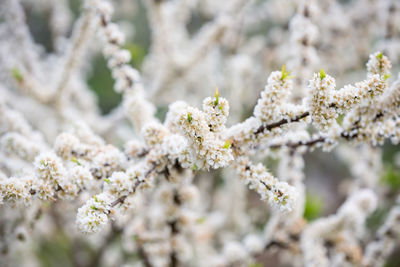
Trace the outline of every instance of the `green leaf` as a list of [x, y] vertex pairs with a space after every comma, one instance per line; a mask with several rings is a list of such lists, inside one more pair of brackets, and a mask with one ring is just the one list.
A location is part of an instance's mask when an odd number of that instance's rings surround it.
[[383, 53], [381, 52], [377, 54], [376, 58], [380, 60], [383, 58]]
[[191, 113], [188, 113], [187, 116], [187, 120], [190, 124], [191, 123], [193, 118], [192, 117]]
[[384, 74], [383, 78], [385, 81], [392, 76], [391, 75], [390, 73], [385, 73], [387, 74]]
[[287, 66], [283, 65], [281, 71], [281, 81], [285, 81], [284, 80], [292, 78], [292, 76], [290, 76], [290, 72], [288, 71], [286, 71], [286, 67]]
[[110, 182], [111, 181], [107, 178], [105, 178], [104, 181], [109, 184]]

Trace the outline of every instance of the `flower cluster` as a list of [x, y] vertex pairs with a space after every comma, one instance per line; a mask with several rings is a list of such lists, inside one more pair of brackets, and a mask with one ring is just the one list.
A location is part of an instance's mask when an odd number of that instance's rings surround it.
[[227, 100], [219, 96], [218, 90], [213, 98], [206, 98], [203, 102], [203, 111], [185, 104], [181, 105], [174, 104], [172, 111], [177, 116], [172, 123], [186, 137], [190, 150], [188, 149], [189, 157], [188, 161], [195, 169], [199, 168], [204, 169], [215, 168], [215, 169], [226, 166], [233, 160], [233, 158], [230, 140], [225, 138], [224, 124], [228, 115], [229, 109]]
[[268, 78], [267, 84], [265, 88], [261, 93], [261, 97], [259, 99], [254, 109], [254, 116], [259, 119], [263, 122], [273, 122], [278, 121], [284, 118], [286, 119], [293, 117], [293, 111], [294, 107], [290, 103], [286, 103], [289, 99], [290, 94], [293, 89], [293, 81], [285, 69], [284, 65], [281, 72], [278, 71], [272, 72]]
[[268, 172], [262, 164], [253, 165], [248, 159], [248, 158], [242, 157], [237, 160], [237, 171], [242, 179], [248, 184], [250, 188], [256, 190], [260, 194], [262, 199], [267, 201], [276, 206], [283, 211], [291, 211], [296, 202], [297, 194], [294, 188], [285, 182], [280, 182]]
[[83, 206], [78, 209], [77, 216], [77, 223], [78, 229], [84, 233], [94, 233], [100, 231], [101, 227], [107, 224], [108, 220], [108, 215], [110, 212], [111, 196], [105, 192], [101, 194], [97, 195], [92, 198], [86, 202]]

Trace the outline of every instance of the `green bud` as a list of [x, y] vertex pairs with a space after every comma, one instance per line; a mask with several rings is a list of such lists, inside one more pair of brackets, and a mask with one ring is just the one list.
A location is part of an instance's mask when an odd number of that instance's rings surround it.
[[192, 167], [193, 172], [194, 171], [198, 170], [198, 167], [195, 163]]
[[217, 88], [216, 86], [215, 91], [214, 98], [215, 96], [214, 106], [217, 106], [219, 103], [219, 95], [218, 86]]
[[77, 159], [73, 157], [72, 159], [71, 157], [71, 161], [75, 163], [80, 166], [81, 164]]
[[228, 149], [230, 148], [231, 144], [229, 140], [226, 140], [224, 144], [223, 148]]
[[319, 75], [320, 73], [320, 79], [322, 80], [326, 77], [326, 73], [325, 73], [324, 69], [321, 68]]

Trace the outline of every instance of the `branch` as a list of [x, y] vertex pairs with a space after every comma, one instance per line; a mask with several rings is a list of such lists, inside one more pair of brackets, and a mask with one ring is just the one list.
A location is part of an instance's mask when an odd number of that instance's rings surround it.
[[[145, 173], [144, 177], [145, 178], [141, 180], [137, 179], [134, 184], [133, 187], [132, 192], [129, 194], [134, 194], [139, 186], [143, 183], [146, 179], [155, 169], [157, 165], [154, 163], [153, 163], [148, 171]], [[110, 204], [111, 207], [115, 207], [117, 205], [121, 203], [122, 204], [129, 195], [125, 195], [120, 197]]]
[[310, 112], [306, 111], [308, 112], [304, 112], [304, 113], [294, 117], [293, 119], [283, 119], [277, 122], [269, 124], [261, 125], [254, 133], [254, 135], [257, 135], [264, 132], [265, 130], [269, 131], [273, 129], [292, 122], [297, 122], [305, 118], [310, 115]]
[[153, 265], [151, 263], [148, 255], [144, 249], [141, 243], [141, 241], [136, 242], [138, 243], [138, 253], [142, 259], [143, 263], [144, 266], [147, 267], [153, 267]]
[[[178, 226], [178, 221], [179, 220], [175, 219], [169, 222], [168, 223], [168, 224], [171, 230], [171, 234], [170, 239], [171, 239], [180, 234], [180, 230]], [[173, 249], [171, 249], [170, 256], [170, 267], [175, 267], [180, 266], [176, 251]], [[182, 203], [179, 195], [177, 190], [175, 188], [173, 197], [174, 203], [177, 207], [181, 206]]]
[[[90, 26], [93, 19], [92, 12], [89, 10], [85, 10], [81, 18], [78, 22], [75, 28], [74, 33], [71, 39], [71, 44], [69, 49], [64, 58], [65, 61], [60, 72], [61, 78], [56, 85], [56, 89], [54, 93], [53, 99], [56, 98], [57, 100], [55, 104], [60, 105], [62, 104], [61, 101], [65, 100], [69, 83], [71, 79], [73, 72], [77, 67], [80, 59], [82, 58], [82, 54], [84, 46], [87, 42], [90, 31]], [[58, 106], [59, 109], [63, 107]]]
[[[274, 149], [280, 148], [283, 147], [288, 147], [294, 149], [299, 148], [297, 147], [304, 146], [311, 147], [316, 144], [321, 143], [327, 142], [327, 138], [323, 136], [321, 136], [307, 141], [305, 141], [291, 142], [279, 144], [273, 144], [268, 146], [269, 148]], [[340, 133], [340, 137], [345, 139], [349, 141], [357, 137], [359, 135], [357, 134], [349, 134], [348, 132], [344, 131]]]
[[322, 137], [322, 136], [315, 139], [312, 139], [308, 141], [289, 142], [288, 143], [278, 144], [273, 144], [268, 146], [269, 148], [274, 149], [280, 148], [283, 147], [288, 147], [294, 149], [295, 149], [301, 146], [312, 146], [318, 143], [322, 143], [326, 141], [326, 137]]
[[90, 267], [94, 267], [99, 266], [100, 261], [104, 252], [118, 236], [121, 232], [122, 234], [122, 230], [121, 228], [117, 228], [114, 224], [112, 224], [112, 228], [106, 237], [104, 241], [100, 247], [95, 253], [95, 254], [92, 259], [87, 266]]

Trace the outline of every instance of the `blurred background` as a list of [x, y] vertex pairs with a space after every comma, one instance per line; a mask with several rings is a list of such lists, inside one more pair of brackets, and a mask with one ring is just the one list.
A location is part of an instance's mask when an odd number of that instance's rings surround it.
[[[230, 101], [233, 115], [229, 122], [231, 125], [248, 117], [251, 113], [253, 108], [270, 72], [274, 70], [279, 70], [289, 57], [290, 31], [289, 27], [290, 19], [296, 12], [296, 5], [291, 1], [261, 1], [255, 1], [251, 10], [264, 10], [266, 14], [254, 22], [243, 23], [241, 42], [248, 44], [234, 49], [225, 43], [230, 41], [222, 40], [217, 42], [216, 51], [208, 53], [207, 57], [217, 57], [221, 60], [238, 60], [240, 64], [248, 64], [253, 72], [244, 72], [243, 77], [253, 81], [242, 86], [249, 86], [242, 88], [239, 95], [227, 81], [235, 81], [236, 72], [232, 72], [223, 64], [214, 64], [209, 68], [218, 68], [218, 72], [211, 70], [212, 77], [198, 77], [194, 82], [188, 78], [184, 83], [166, 86], [150, 91], [150, 95], [157, 105], [157, 116], [163, 120], [171, 100], [183, 100], [199, 106], [203, 97], [212, 95], [215, 86], [220, 86], [221, 95]], [[341, 38], [342, 42], [330, 43], [333, 37], [326, 37], [323, 27], [327, 23], [321, 20], [322, 16], [317, 19], [316, 23], [320, 28], [320, 37], [314, 46], [321, 59], [313, 71], [317, 71], [322, 67], [337, 80], [338, 87], [361, 80], [365, 72], [365, 65], [369, 54], [374, 52], [385, 33], [384, 29], [373, 23], [379, 21], [378, 15], [367, 9], [347, 10], [357, 7], [357, 3], [362, 1], [341, 0], [324, 2], [335, 2], [348, 12], [342, 16], [353, 16], [357, 23], [343, 27], [337, 21], [337, 38]], [[305, 167], [307, 195], [304, 218], [309, 221], [334, 213], [346, 197], [347, 185], [352, 178], [351, 167], [338, 156], [341, 152], [325, 153], [318, 149], [305, 155]], [[129, 50], [132, 58], [130, 63], [143, 74], [145, 82], [151, 87], [151, 69], [146, 69], [145, 62], [152, 48], [152, 37], [148, 11], [143, 1], [131, 0], [114, 0], [115, 12], [113, 20], [120, 25], [127, 37], [124, 48]], [[104, 58], [98, 49], [94, 49], [90, 60], [85, 68], [87, 84], [96, 95], [102, 114], [108, 114], [121, 103], [121, 95], [113, 90], [113, 80]], [[90, 246], [69, 243], [66, 233], [61, 232], [49, 239], [44, 239], [35, 245], [36, 251], [40, 256], [42, 266], [75, 266], [70, 256], [73, 251], [80, 250], [85, 251], [87, 257], [95, 257], [98, 251], [92, 251]], [[27, 1], [24, 6], [29, 27], [35, 41], [43, 46], [47, 53], [54, 53], [48, 11], [40, 7], [40, 1]], [[399, 147], [388, 143], [383, 146], [381, 184], [385, 189], [389, 199], [400, 193], [400, 160]], [[206, 11], [206, 7], [196, 7], [191, 10], [186, 28], [189, 35], [194, 36], [196, 32], [216, 15], [213, 11]], [[380, 206], [368, 220], [368, 227], [375, 231], [385, 218], [390, 206], [388, 201], [388, 205]], [[69, 0], [72, 20], [76, 20], [82, 10], [82, 0]], [[266, 158], [264, 163], [276, 174], [277, 161], [273, 158]], [[397, 58], [390, 58], [393, 62], [392, 76], [396, 77], [399, 70], [397, 53], [392, 54]], [[400, 258], [394, 254], [387, 263], [386, 267], [400, 266]], [[250, 193], [249, 199], [254, 199], [254, 205], [265, 205], [258, 203], [258, 194]], [[257, 64], [239, 57], [241, 53], [251, 56]], [[353, 35], [357, 35], [360, 39], [346, 37], [346, 31]], [[399, 24], [393, 34], [398, 38]], [[268, 259], [273, 262], [274, 255], [267, 255]], [[386, 1], [375, 1], [378, 6]], [[214, 171], [215, 178], [222, 174]], [[136, 255], [126, 255], [126, 257], [139, 257]], [[239, 15], [238, 20], [247, 18]], [[352, 157], [362, 157], [355, 153]], [[365, 17], [370, 22], [364, 23]]]

